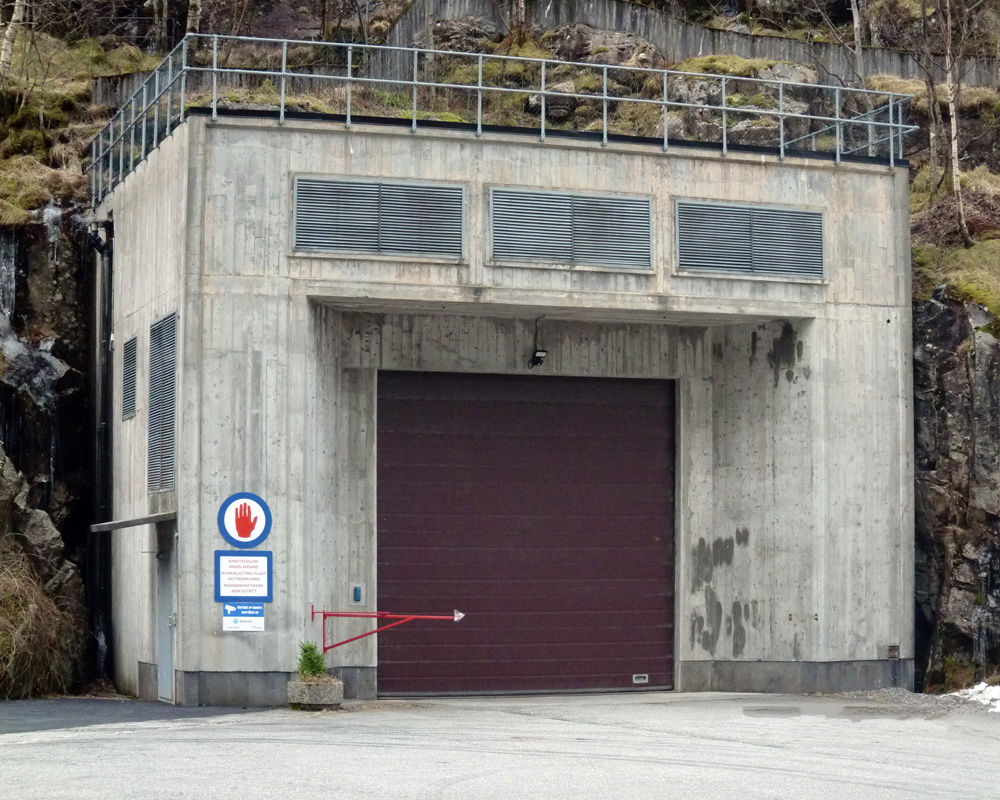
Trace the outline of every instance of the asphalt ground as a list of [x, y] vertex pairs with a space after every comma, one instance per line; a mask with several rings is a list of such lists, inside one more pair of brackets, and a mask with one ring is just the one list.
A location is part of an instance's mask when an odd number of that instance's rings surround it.
[[0, 703], [0, 798], [134, 798], [449, 798], [789, 798], [1000, 798], [1000, 715], [962, 706], [907, 701], [902, 695], [878, 699], [762, 695], [643, 693], [639, 694], [390, 700], [349, 704], [337, 712], [184, 708], [132, 701], [66, 699]]

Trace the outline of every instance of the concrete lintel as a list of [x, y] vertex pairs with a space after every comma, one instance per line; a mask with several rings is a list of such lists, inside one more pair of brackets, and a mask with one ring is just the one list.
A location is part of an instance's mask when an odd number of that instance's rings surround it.
[[799, 307], [787, 304], [761, 304], [750, 310], [742, 305], [731, 313], [717, 311], [720, 302], [708, 302], [687, 308], [665, 308], [660, 303], [600, 306], [593, 299], [590, 305], [558, 305], [559, 297], [547, 303], [544, 291], [535, 291], [532, 298], [523, 297], [524, 303], [514, 299], [509, 302], [490, 302], [472, 299], [471, 289], [468, 297], [458, 297], [464, 290], [452, 288], [448, 290], [449, 297], [431, 300], [416, 300], [405, 297], [375, 297], [367, 296], [348, 296], [342, 291], [335, 297], [328, 285], [309, 282], [304, 286], [305, 294], [312, 300], [328, 307], [347, 312], [445, 314], [457, 316], [511, 318], [532, 318], [543, 316], [547, 319], [579, 322], [659, 324], [680, 327], [696, 327], [738, 324], [755, 324], [782, 319], [813, 318], [821, 315], [823, 306]]
[[177, 516], [176, 511], [168, 511], [137, 518], [92, 524], [88, 530], [92, 533], [105, 532], [146, 525], [153, 524], [175, 520]]

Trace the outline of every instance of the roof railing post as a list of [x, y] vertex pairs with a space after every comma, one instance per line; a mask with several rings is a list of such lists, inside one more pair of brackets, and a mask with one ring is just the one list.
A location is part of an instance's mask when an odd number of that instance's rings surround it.
[[482, 136], [482, 130], [483, 84], [483, 55], [479, 53], [478, 60], [477, 95], [477, 121], [476, 136]]
[[141, 146], [140, 161], [146, 158], [146, 134], [148, 114], [148, 100], [147, 96], [148, 80], [142, 84], [142, 108], [141, 117], [142, 121], [141, 136]]
[[213, 34], [212, 61], [212, 117], [213, 121], [217, 119], [218, 79], [218, 34]]
[[346, 108], [345, 128], [351, 128], [352, 105], [353, 66], [353, 46], [348, 44], [347, 57], [347, 85]]
[[124, 174], [124, 160], [125, 130], [124, 126], [125, 122], [125, 110], [123, 106], [118, 115], [119, 119], [118, 146], [118, 180], [121, 181]]
[[104, 185], [104, 177], [103, 172], [104, 168], [103, 161], [103, 148], [104, 130], [99, 132], [97, 139], [97, 150], [95, 158], [95, 169], [97, 173], [97, 193], [103, 199], [104, 193], [103, 189]]
[[728, 148], [728, 134], [727, 130], [728, 116], [726, 108], [727, 77], [721, 77], [721, 94], [722, 116], [721, 136], [722, 140], [722, 154], [727, 156]]
[[540, 117], [540, 141], [545, 141], [546, 109], [546, 62], [543, 60], [541, 64], [540, 89], [541, 93], [540, 95], [541, 99], [540, 108], [541, 112]]
[[98, 201], [97, 194], [97, 171], [96, 166], [97, 138], [95, 137], [91, 142], [91, 157], [90, 161], [91, 183], [91, 209], [95, 207]]
[[607, 146], [608, 140], [608, 69], [606, 65], [603, 67], [602, 96], [602, 146]]
[[133, 170], [135, 162], [135, 138], [136, 118], [135, 95], [133, 94], [130, 100], [130, 125], [129, 148], [129, 172]]
[[188, 34], [182, 39], [181, 46], [181, 66], [180, 89], [180, 105], [179, 122], [183, 122], [185, 118], [186, 106], [186, 92], [187, 64], [188, 42], [192, 35]]
[[109, 136], [107, 152], [108, 154], [108, 183], [109, 191], [115, 186], [114, 167], [114, 144], [115, 140], [114, 131], [114, 124], [115, 116], [110, 117], [109, 124]]
[[785, 154], [785, 127], [784, 104], [784, 84], [782, 81], [779, 85], [779, 158], [784, 160]]
[[663, 105], [662, 113], [663, 117], [663, 143], [662, 147], [665, 152], [669, 147], [669, 126], [668, 109], [669, 105], [668, 82], [668, 73], [665, 69], [662, 74], [663, 78], [663, 97], [662, 101]]
[[417, 128], [417, 99], [418, 77], [418, 50], [414, 47], [413, 52], [412, 87], [412, 104], [411, 131], [415, 132]]
[[907, 101], [901, 98], [897, 105], [897, 120], [898, 158], [902, 161], [905, 155], [904, 150], [904, 132], [903, 127], [905, 124], [905, 114], [907, 109], [906, 105]]
[[839, 164], [841, 161], [841, 157], [843, 145], [843, 136], [841, 116], [841, 89], [838, 85], [835, 90], [836, 146], [835, 163]]
[[167, 65], [167, 80], [166, 103], [165, 136], [169, 134], [171, 127], [172, 97], [174, 89], [173, 82], [173, 51], [168, 54]]
[[890, 168], [895, 168], [895, 152], [894, 129], [894, 97], [890, 93], [888, 106], [889, 118], [888, 134], [889, 156], [889, 164]]
[[279, 124], [284, 124], [285, 120], [286, 77], [287, 63], [287, 40], [282, 40], [281, 57], [280, 97], [279, 104]]
[[153, 132], [152, 149], [156, 149], [159, 140], [158, 135], [160, 96], [160, 74], [158, 68], [154, 73], [154, 111]]

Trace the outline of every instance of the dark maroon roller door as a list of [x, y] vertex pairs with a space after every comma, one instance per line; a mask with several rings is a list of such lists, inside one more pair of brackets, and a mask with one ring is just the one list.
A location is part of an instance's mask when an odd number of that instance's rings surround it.
[[414, 622], [378, 635], [378, 687], [381, 694], [626, 688], [673, 685], [673, 583], [674, 391], [672, 382], [456, 374], [380, 372], [378, 388], [378, 609], [406, 613], [447, 613], [456, 608], [468, 614], [461, 623]]

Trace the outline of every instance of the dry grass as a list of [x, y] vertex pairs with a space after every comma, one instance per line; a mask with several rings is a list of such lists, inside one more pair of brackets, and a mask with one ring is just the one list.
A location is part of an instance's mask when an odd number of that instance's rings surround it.
[[[929, 107], [926, 84], [920, 79], [905, 79], [894, 76], [881, 75], [869, 77], [866, 82], [867, 88], [876, 91], [914, 95], [910, 107], [913, 113], [925, 118], [929, 117]], [[960, 114], [971, 116], [995, 115], [1000, 112], [1000, 92], [991, 87], [974, 86], [962, 88], [958, 105]], [[947, 92], [944, 84], [937, 84], [935, 98], [943, 113], [947, 113]]]
[[16, 225], [29, 221], [32, 216], [31, 211], [52, 202], [69, 203], [85, 200], [88, 187], [79, 163], [79, 157], [68, 153], [65, 157], [74, 163], [66, 169], [57, 169], [46, 165], [34, 156], [23, 155], [0, 160], [0, 225]]
[[0, 698], [9, 699], [44, 693], [65, 691], [75, 678], [83, 649], [84, 633], [78, 623], [80, 609], [62, 608], [44, 592], [24, 554], [14, 547], [9, 536], [0, 541]]

